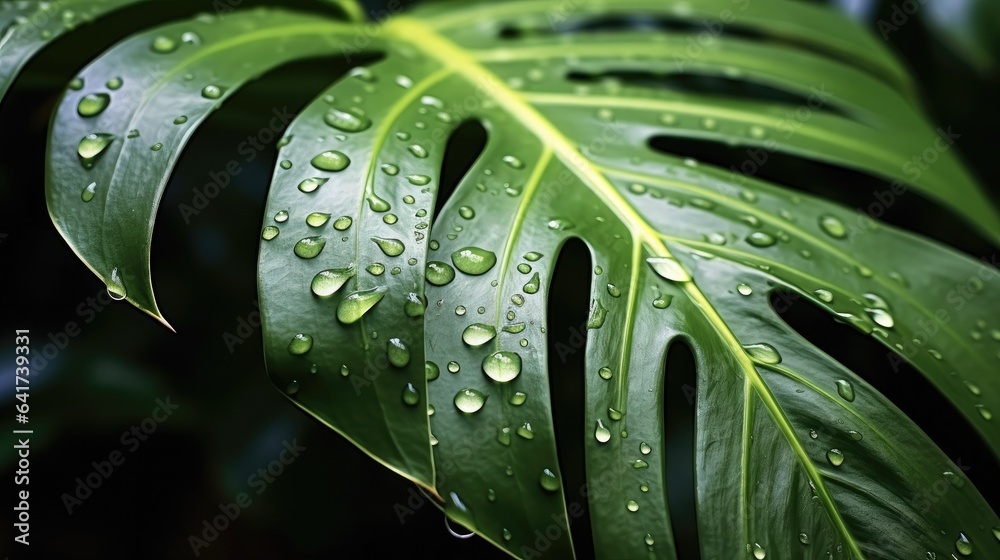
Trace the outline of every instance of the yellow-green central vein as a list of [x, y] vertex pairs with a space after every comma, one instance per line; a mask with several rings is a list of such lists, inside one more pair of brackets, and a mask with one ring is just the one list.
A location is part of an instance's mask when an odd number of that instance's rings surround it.
[[[497, 103], [504, 108], [554, 152], [632, 231], [636, 239], [650, 247], [655, 256], [670, 257], [670, 253], [657, 232], [635, 211], [609, 181], [578, 152], [572, 143], [520, 95], [505, 85], [494, 75], [475, 61], [466, 51], [439, 35], [431, 28], [420, 21], [400, 16], [387, 25], [389, 34], [412, 45], [455, 71], [471, 84], [486, 89]], [[863, 558], [860, 548], [850, 533], [816, 465], [812, 462], [777, 402], [739, 341], [693, 282], [684, 282], [683, 289], [690, 299], [701, 309], [720, 337], [727, 343], [740, 366], [800, 461], [833, 523], [855, 557]], [[419, 37], [419, 43], [411, 39]]]

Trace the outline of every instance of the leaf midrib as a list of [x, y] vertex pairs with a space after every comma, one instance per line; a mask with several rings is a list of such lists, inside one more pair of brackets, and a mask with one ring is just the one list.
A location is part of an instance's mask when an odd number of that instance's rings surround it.
[[[396, 39], [410, 44], [453, 70], [473, 86], [491, 85], [490, 91], [494, 99], [556, 153], [566, 166], [570, 169], [633, 230], [634, 242], [645, 243], [655, 256], [670, 257], [670, 253], [655, 230], [628, 204], [602, 174], [576, 150], [570, 142], [527, 102], [524, 98], [479, 64], [458, 46], [438, 34], [434, 29], [420, 21], [406, 17], [397, 17], [386, 25], [386, 32]], [[809, 457], [770, 390], [735, 336], [693, 282], [683, 283], [683, 290], [706, 317], [729, 348], [770, 413], [804, 468], [834, 525], [854, 555], [863, 558], [859, 545], [851, 535], [818, 469]], [[633, 270], [634, 275], [640, 274], [639, 270]]]

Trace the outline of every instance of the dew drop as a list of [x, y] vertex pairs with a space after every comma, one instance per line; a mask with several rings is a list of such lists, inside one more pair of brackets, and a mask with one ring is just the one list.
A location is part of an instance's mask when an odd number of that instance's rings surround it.
[[611, 380], [613, 373], [611, 369], [607, 367], [601, 367], [598, 372], [600, 377], [605, 380]]
[[328, 297], [339, 291], [346, 282], [355, 275], [355, 271], [353, 267], [347, 267], [324, 270], [316, 274], [311, 283], [311, 290], [317, 297]]
[[763, 248], [772, 246], [776, 243], [776, 239], [771, 235], [764, 232], [756, 231], [747, 236], [746, 240], [749, 244], [759, 248]]
[[630, 500], [626, 503], [626, 507], [628, 511], [633, 512], [637, 512], [639, 509], [639, 504], [634, 500]]
[[547, 225], [549, 229], [556, 231], [566, 231], [574, 228], [575, 224], [569, 220], [560, 218], [556, 218], [549, 221]]
[[272, 240], [279, 235], [280, 231], [278, 227], [272, 226], [265, 226], [262, 231], [262, 239], [268, 241]]
[[467, 206], [463, 206], [459, 208], [459, 213], [461, 217], [467, 220], [470, 220], [474, 218], [476, 214], [474, 209]]
[[107, 147], [113, 142], [116, 137], [112, 134], [108, 133], [92, 133], [82, 138], [78, 147], [78, 157], [85, 168], [91, 168]]
[[454, 405], [462, 412], [469, 414], [475, 413], [482, 409], [485, 403], [487, 397], [478, 390], [469, 388], [458, 391], [454, 398]]
[[963, 382], [969, 391], [974, 395], [979, 396], [981, 393], [981, 389], [975, 384], [967, 380], [963, 381]]
[[324, 115], [324, 122], [331, 127], [341, 131], [353, 133], [363, 131], [369, 128], [372, 124], [370, 119], [358, 115], [353, 112], [338, 110], [340, 109], [332, 108]]
[[307, 224], [311, 227], [321, 227], [325, 225], [329, 220], [331, 216], [329, 213], [313, 212], [308, 215], [306, 219]]
[[643, 540], [648, 546], [652, 546], [655, 542], [655, 541], [651, 534], [647, 533], [644, 538]]
[[[399, 167], [395, 165], [386, 163], [388, 164], [382, 164], [380, 167], [385, 174], [392, 176], [396, 176], [399, 172]], [[408, 202], [411, 203], [413, 202]]]
[[455, 361], [451, 361], [447, 364], [447, 368], [450, 373], [458, 373], [460, 370], [460, 364]]
[[414, 406], [418, 404], [420, 400], [420, 394], [416, 387], [411, 383], [407, 383], [402, 392], [402, 399], [404, 403], [410, 406]]
[[173, 124], [178, 125], [184, 124], [188, 121], [188, 117], [184, 115], [182, 115], [177, 117], [173, 120]]
[[810, 539], [807, 533], [801, 532], [803, 533], [799, 533], [798, 538], [800, 543], [804, 545], [806, 545], [810, 544]]
[[672, 301], [673, 296], [666, 294], [660, 294], [653, 300], [652, 304], [654, 308], [659, 309], [665, 309], [669, 307]]
[[497, 440], [501, 445], [508, 446], [511, 444], [511, 429], [505, 425], [498, 430]]
[[288, 346], [289, 353], [296, 355], [301, 355], [310, 351], [313, 345], [313, 337], [307, 334], [299, 333], [293, 337]]
[[346, 155], [341, 152], [334, 150], [331, 150], [320, 153], [311, 160], [311, 164], [316, 168], [324, 171], [337, 172], [344, 170], [349, 166], [350, 160]]
[[825, 289], [818, 289], [813, 292], [816, 297], [821, 301], [825, 303], [829, 303], [833, 301], [833, 294], [829, 291]]
[[404, 75], [398, 75], [395, 79], [395, 83], [401, 87], [405, 89], [410, 89], [413, 85], [413, 81], [408, 77]]
[[449, 264], [438, 261], [430, 261], [427, 265], [425, 275], [427, 281], [436, 286], [443, 286], [449, 284], [455, 277], [455, 271]]
[[419, 294], [412, 292], [407, 294], [404, 304], [404, 314], [409, 317], [414, 318], [423, 316], [426, 309], [426, 299]]
[[647, 262], [658, 275], [667, 280], [677, 282], [685, 282], [691, 280], [690, 276], [684, 269], [678, 261], [669, 257], [656, 257], [652, 258], [647, 258]]
[[755, 543], [753, 547], [753, 555], [756, 560], [764, 560], [766, 557], [766, 552], [764, 548], [759, 544]]
[[468, 345], [474, 347], [482, 346], [495, 338], [497, 333], [496, 329], [492, 326], [480, 323], [474, 323], [465, 329], [462, 336], [463, 342]]
[[842, 452], [838, 449], [831, 449], [826, 454], [828, 462], [833, 466], [838, 467], [842, 465], [844, 461], [844, 456]]
[[559, 490], [561, 486], [559, 478], [549, 469], [545, 468], [541, 473], [539, 481], [542, 488], [549, 492], [555, 492]]
[[819, 224], [822, 230], [827, 234], [837, 239], [844, 239], [847, 235], [847, 229], [844, 223], [838, 218], [831, 215], [825, 215], [820, 218]]
[[338, 231], [344, 231], [350, 228], [353, 222], [352, 218], [348, 216], [341, 216], [334, 221], [333, 227]]
[[123, 281], [120, 274], [119, 268], [115, 267], [111, 272], [110, 277], [106, 285], [107, 291], [110, 298], [116, 301], [121, 301], [127, 297], [127, 292]]
[[651, 453], [651, 446], [644, 442], [643, 441], [640, 445], [640, 451], [643, 455], [647, 455]]
[[210, 99], [218, 99], [222, 97], [223, 91], [219, 86], [213, 85], [207, 85], [202, 89], [201, 94], [203, 98]]
[[451, 258], [456, 268], [466, 274], [473, 275], [481, 275], [489, 271], [496, 264], [497, 258], [493, 252], [475, 247], [466, 247], [452, 253]]
[[845, 400], [852, 403], [855, 399], [855, 393], [854, 388], [850, 381], [844, 380], [837, 380], [836, 383], [838, 394]]
[[326, 243], [325, 239], [321, 237], [307, 237], [298, 241], [294, 247], [294, 251], [295, 255], [303, 259], [310, 259], [314, 258], [320, 254], [324, 248]]
[[524, 163], [517, 157], [510, 155], [502, 157], [502, 161], [512, 168], [517, 169], [521, 169], [524, 167]]
[[648, 463], [644, 460], [639, 459], [639, 460], [632, 461], [632, 465], [634, 469], [643, 469], [648, 468]]
[[530, 423], [525, 423], [516, 429], [515, 433], [524, 439], [530, 440], [534, 438], [534, 433], [532, 430]]
[[97, 93], [95, 94], [89, 94], [85, 96], [79, 101], [77, 109], [79, 115], [86, 118], [94, 117], [102, 113], [108, 106], [111, 100], [110, 95], [103, 93]]
[[88, 202], [92, 201], [95, 196], [97, 183], [92, 181], [88, 186], [84, 188], [81, 194], [81, 198], [83, 202]]
[[162, 54], [170, 53], [177, 49], [178, 43], [174, 40], [168, 37], [162, 35], [155, 38], [151, 44], [151, 49], [155, 52]]
[[440, 376], [440, 367], [436, 363], [428, 360], [425, 364], [425, 376], [427, 381], [432, 381], [436, 379]]
[[298, 188], [302, 193], [311, 193], [315, 191], [326, 183], [329, 179], [318, 177], [311, 177], [313, 178], [308, 178], [299, 183]]
[[529, 294], [534, 294], [538, 292], [540, 288], [540, 277], [537, 271], [531, 278], [523, 287], [523, 291]]
[[377, 287], [371, 289], [358, 291], [351, 293], [342, 300], [338, 306], [337, 313], [337, 317], [340, 322], [344, 324], [352, 324], [356, 322], [375, 305], [382, 300], [388, 288], [382, 287]]
[[424, 186], [430, 183], [431, 180], [429, 176], [416, 174], [417, 175], [409, 175], [405, 178], [412, 184], [416, 186]]
[[776, 364], [780, 363], [782, 359], [779, 352], [772, 346], [766, 343], [756, 343], [743, 346], [748, 355], [754, 360], [764, 364]]
[[973, 547], [971, 543], [964, 533], [959, 533], [959, 536], [955, 543], [955, 547], [958, 552], [963, 556], [967, 556], [971, 555], [973, 551]]
[[405, 249], [404, 245], [400, 240], [388, 238], [372, 237], [371, 239], [381, 250], [386, 256], [392, 257], [396, 257], [403, 253]]
[[752, 287], [744, 283], [742, 283], [737, 286], [738, 293], [744, 296], [750, 296], [753, 292]]
[[613, 284], [608, 283], [606, 287], [607, 291], [611, 296], [616, 298], [621, 296], [621, 291], [618, 287]]
[[605, 322], [608, 311], [599, 300], [595, 299], [592, 303], [589, 316], [586, 325], [587, 329], [600, 329]]
[[392, 365], [398, 368], [404, 368], [409, 364], [411, 353], [405, 342], [398, 338], [393, 338], [387, 341], [387, 358]]
[[[498, 382], [505, 383], [513, 380], [520, 374], [522, 365], [521, 356], [514, 352], [500, 351], [489, 355], [483, 360], [482, 367], [487, 376]], [[495, 329], [493, 333], [495, 337]]]
[[600, 443], [606, 443], [610, 440], [611, 436], [610, 430], [605, 427], [599, 418], [596, 423], [595, 434], [595, 439]]
[[894, 325], [894, 319], [886, 310], [880, 309], [871, 308], [866, 310], [866, 311], [873, 321], [880, 326], [886, 328], [892, 328]]
[[531, 262], [536, 262], [544, 256], [540, 253], [536, 252], [529, 252], [524, 255], [525, 259]]

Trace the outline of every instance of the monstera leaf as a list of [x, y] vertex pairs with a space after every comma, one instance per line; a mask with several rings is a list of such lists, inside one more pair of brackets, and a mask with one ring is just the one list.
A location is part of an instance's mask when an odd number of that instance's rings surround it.
[[[439, 499], [448, 516], [518, 558], [574, 556], [569, 520], [580, 517], [580, 489], [565, 487], [566, 473], [584, 473], [593, 545], [598, 558], [677, 558], [665, 487], [664, 366], [668, 349], [679, 343], [692, 348], [697, 368], [695, 467], [697, 520], [702, 558], [920, 558], [1000, 555], [1000, 522], [974, 486], [919, 428], [871, 385], [798, 335], [770, 306], [769, 294], [789, 290], [878, 341], [898, 363], [908, 362], [950, 401], [997, 455], [998, 342], [1000, 293], [989, 283], [997, 268], [905, 231], [869, 220], [861, 228], [854, 210], [754, 176], [775, 153], [856, 171], [919, 193], [965, 217], [991, 243], [1000, 239], [1000, 218], [947, 146], [949, 139], [924, 120], [906, 75], [874, 38], [823, 8], [780, 0], [594, 1], [580, 3], [532, 1], [430, 6], [375, 26], [282, 11], [243, 12], [168, 25], [125, 40], [82, 71], [67, 91], [54, 118], [49, 144], [47, 198], [54, 222], [74, 249], [115, 294], [162, 321], [149, 278], [149, 250], [155, 211], [170, 170], [197, 123], [246, 80], [291, 59], [333, 54], [381, 56], [378, 62], [351, 70], [301, 111], [283, 137], [261, 234], [259, 282], [267, 371], [291, 401]], [[575, 403], [587, 429], [573, 442], [557, 441], [546, 335], [547, 303], [555, 262], [570, 239], [583, 240], [593, 260], [587, 321], [583, 402]], [[474, 121], [486, 131], [485, 147], [444, 201], [442, 167], [457, 127]], [[658, 137], [745, 147], [748, 158], [727, 169], [659, 149]], [[679, 76], [737, 85], [720, 92], [672, 88]], [[943, 479], [954, 487], [946, 500], [919, 504], [912, 497]], [[583, 443], [584, 464], [561, 464], [556, 447]], [[914, 171], [903, 163], [934, 149], [935, 161]], [[964, 311], [951, 302], [956, 284], [979, 286], [965, 294]]]

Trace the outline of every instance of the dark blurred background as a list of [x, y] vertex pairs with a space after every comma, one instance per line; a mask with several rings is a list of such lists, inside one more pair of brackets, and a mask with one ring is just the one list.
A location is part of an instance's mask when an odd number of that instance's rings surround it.
[[[256, 254], [266, 190], [276, 158], [273, 144], [201, 212], [186, 217], [178, 210], [230, 159], [242, 159], [236, 145], [268, 123], [271, 107], [302, 107], [330, 82], [312, 62], [287, 66], [246, 87], [204, 125], [186, 150], [161, 203], [153, 249], [153, 273], [160, 306], [179, 333], [173, 334], [124, 303], [108, 305], [104, 287], [66, 246], [48, 219], [43, 192], [44, 149], [48, 120], [62, 88], [83, 65], [133, 31], [212, 9], [212, 2], [180, 1], [131, 8], [56, 41], [28, 66], [0, 108], [0, 278], [0, 314], [6, 332], [0, 342], [0, 397], [6, 414], [13, 414], [13, 329], [30, 329], [33, 349], [52, 355], [31, 377], [31, 551], [35, 557], [184, 558], [191, 554], [188, 535], [201, 535], [204, 522], [245, 491], [253, 501], [199, 556], [207, 558], [264, 558], [395, 557], [427, 550], [442, 558], [507, 557], [476, 538], [461, 540], [448, 535], [441, 512], [427, 503], [400, 522], [397, 505], [414, 498], [413, 487], [292, 406], [268, 381], [264, 368], [259, 329], [240, 326], [254, 321], [256, 293]], [[998, 148], [1000, 76], [996, 67], [1000, 2], [970, 0], [926, 5], [895, 30], [878, 27], [894, 15], [892, 2], [842, 0], [832, 3], [881, 35], [914, 73], [932, 121], [964, 134], [957, 148], [987, 189], [998, 193], [1000, 170], [993, 166]], [[305, 449], [264, 486], [248, 486], [248, 477], [278, 459], [286, 441]], [[978, 478], [998, 472], [989, 453], [965, 450], [964, 463], [979, 465]], [[65, 500], [89, 474], [101, 485], [67, 512]], [[178, 408], [160, 424], [147, 419], [168, 399]], [[125, 459], [106, 476], [92, 475], [117, 450]], [[6, 481], [14, 478], [13, 454], [6, 445], [0, 463]], [[122, 434], [144, 422], [155, 429], [143, 442]], [[322, 10], [317, 1], [301, 0], [282, 3], [299, 9]], [[6, 529], [0, 553], [27, 558], [22, 550], [13, 550]], [[386, 12], [383, 2], [365, 2], [367, 11], [379, 17]], [[903, 400], [933, 399], [916, 386]], [[956, 414], [946, 415], [948, 429], [962, 425]], [[240, 8], [267, 2], [246, 0]], [[3, 508], [14, 499], [8, 489]]]

